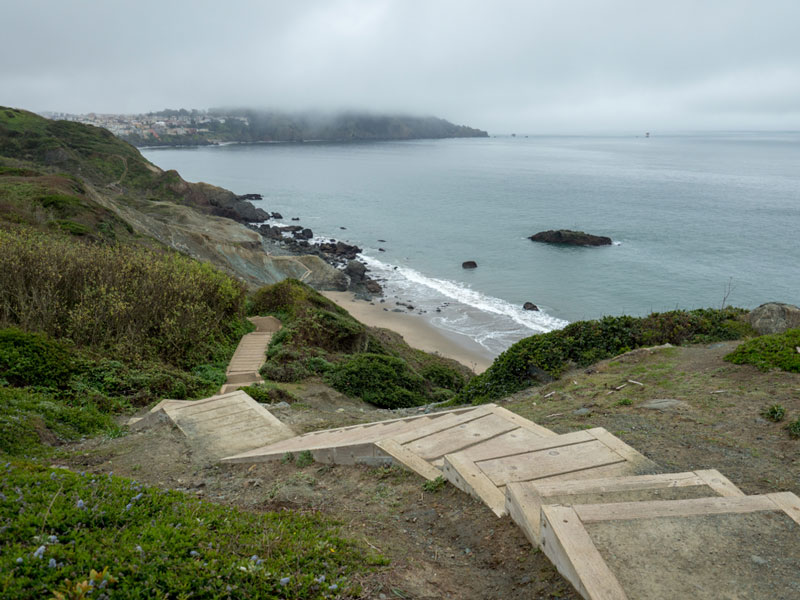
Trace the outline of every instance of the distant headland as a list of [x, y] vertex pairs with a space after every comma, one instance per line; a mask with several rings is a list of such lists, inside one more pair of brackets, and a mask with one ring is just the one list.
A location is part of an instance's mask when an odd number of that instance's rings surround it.
[[61, 114], [45, 115], [50, 117], [104, 127], [120, 138], [136, 146], [192, 146], [231, 143], [284, 142], [330, 142], [489, 137], [486, 131], [462, 125], [456, 125], [442, 118], [355, 112], [325, 113], [272, 111], [248, 109], [216, 109], [202, 110], [181, 108], [136, 115], [88, 113], [83, 115]]

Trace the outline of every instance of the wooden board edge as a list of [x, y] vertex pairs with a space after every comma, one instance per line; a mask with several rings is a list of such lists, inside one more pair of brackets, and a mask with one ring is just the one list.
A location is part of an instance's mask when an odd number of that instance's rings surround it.
[[510, 483], [506, 486], [505, 499], [505, 505], [506, 511], [510, 517], [521, 530], [531, 544], [535, 547], [541, 547], [541, 523], [540, 519], [541, 503], [534, 506], [530, 506], [528, 495], [522, 483]]
[[757, 495], [753, 496], [729, 497], [717, 496], [713, 497], [677, 500], [656, 500], [652, 501], [575, 505], [574, 508], [583, 523], [589, 523], [616, 520], [622, 521], [626, 520], [668, 517], [685, 517], [737, 513], [745, 513], [769, 510], [776, 511], [776, 504], [768, 496]]
[[486, 505], [499, 517], [506, 516], [505, 495], [471, 460], [453, 454], [445, 455], [443, 471], [444, 477], [456, 487], [475, 498], [482, 501]]
[[400, 445], [397, 441], [390, 439], [374, 442], [376, 447], [395, 459], [403, 465], [430, 481], [434, 480], [443, 475], [442, 472], [418, 455]]
[[800, 497], [791, 492], [770, 493], [766, 496], [771, 500], [782, 510], [800, 526]]
[[544, 498], [557, 495], [586, 494], [622, 491], [633, 491], [674, 487], [686, 487], [706, 484], [692, 472], [681, 472], [677, 473], [648, 475], [630, 475], [589, 479], [580, 479], [549, 482], [545, 480], [524, 482], [524, 485], [528, 486], [538, 495]]
[[627, 600], [627, 596], [616, 577], [611, 571], [594, 544], [573, 507], [553, 505], [542, 507], [541, 522], [542, 550], [558, 570], [586, 600]]
[[452, 415], [453, 419], [447, 421], [445, 417], [441, 419], [435, 419], [415, 431], [408, 432], [391, 437], [400, 444], [408, 444], [433, 434], [438, 433], [481, 418], [491, 414], [491, 409], [494, 405], [481, 405], [473, 411]]
[[713, 490], [721, 496], [726, 497], [740, 497], [746, 495], [738, 487], [716, 469], [710, 469], [706, 470], [696, 470], [695, 474]]
[[491, 409], [494, 414], [511, 422], [533, 433], [535, 433], [543, 437], [549, 437], [559, 435], [554, 432], [501, 406], [495, 406]]
[[605, 428], [597, 427], [586, 431], [618, 454], [628, 462], [643, 470], [656, 470], [658, 465], [643, 455], [631, 446], [609, 432]]

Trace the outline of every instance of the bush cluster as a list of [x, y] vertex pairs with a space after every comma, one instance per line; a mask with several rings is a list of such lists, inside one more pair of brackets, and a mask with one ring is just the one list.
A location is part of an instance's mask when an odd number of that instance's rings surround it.
[[397, 408], [447, 400], [464, 385], [467, 374], [451, 361], [409, 348], [401, 338], [387, 331], [368, 328], [334, 303], [299, 281], [289, 279], [260, 289], [251, 298], [248, 310], [253, 314], [273, 314], [281, 319], [284, 326], [272, 339], [261, 374], [266, 379], [282, 382], [297, 382], [314, 375], [323, 375], [328, 383], [341, 392], [385, 408]]
[[26, 331], [42, 331], [58, 339], [68, 339], [80, 346], [112, 351], [115, 356], [136, 359], [156, 359], [178, 366], [190, 366], [215, 360], [222, 346], [237, 341], [243, 326], [244, 289], [241, 284], [207, 265], [170, 252], [158, 252], [141, 248], [98, 245], [27, 231], [0, 231], [0, 324], [15, 325]]
[[740, 318], [746, 311], [734, 308], [708, 309], [655, 313], [643, 318], [626, 316], [616, 317], [605, 317], [599, 320], [574, 322], [563, 329], [528, 337], [513, 345], [496, 359], [489, 369], [469, 382], [456, 399], [460, 402], [483, 403], [498, 399], [541, 381], [559, 377], [570, 365], [585, 366], [635, 348], [669, 343], [676, 345], [692, 342], [708, 343], [713, 341], [737, 339], [753, 331]]
[[800, 373], [800, 353], [797, 349], [800, 345], [800, 327], [778, 334], [764, 335], [748, 341], [740, 345], [731, 353], [725, 356], [725, 360], [735, 364], [750, 364], [762, 371], [768, 371], [772, 369], [778, 369], [790, 372]]

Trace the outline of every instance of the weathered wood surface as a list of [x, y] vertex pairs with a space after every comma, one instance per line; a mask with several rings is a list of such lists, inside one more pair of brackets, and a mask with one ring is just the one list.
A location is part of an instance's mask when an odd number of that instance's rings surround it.
[[[694, 570], [685, 574], [694, 580], [686, 584], [696, 590], [694, 597], [702, 600], [729, 596], [727, 592], [718, 591], [714, 584], [699, 586], [698, 581], [724, 583], [734, 576], [745, 579], [745, 584], [755, 583], [752, 577], [769, 577], [770, 570], [754, 570], [750, 556], [772, 552], [782, 556], [783, 548], [793, 552], [797, 564], [797, 545], [792, 542], [798, 534], [795, 524], [800, 525], [800, 498], [789, 492], [752, 496], [738, 495], [727, 483], [716, 490], [731, 495], [703, 498], [575, 505], [541, 505], [541, 547], [553, 564], [586, 600], [624, 600], [642, 597], [642, 590], [647, 590], [648, 598], [669, 598], [685, 582], [663, 578], [662, 565], [654, 555], [661, 554], [661, 561], [680, 557], [681, 564], [692, 565]], [[745, 531], [746, 522], [736, 517], [763, 513], [782, 514], [792, 519], [776, 520], [773, 516], [763, 523], [775, 523], [784, 534], [784, 545], [768, 550], [776, 541], [771, 537], [743, 550], [744, 557], [737, 560], [706, 560], [706, 547], [730, 548], [731, 553], [741, 550], [742, 535], [755, 542]], [[604, 556], [598, 548], [597, 536], [603, 534], [593, 529], [594, 524], [613, 523], [614, 538], [616, 544], [628, 545], [636, 559], [635, 572], [627, 561], [613, 561], [614, 553]], [[794, 597], [792, 590], [800, 589], [796, 578], [792, 581], [775, 581], [768, 591], [754, 592], [742, 586], [748, 598]], [[718, 472], [703, 472], [674, 474], [677, 485], [688, 486], [698, 482], [710, 488], [705, 479], [719, 479]], [[720, 521], [708, 521], [702, 539], [691, 541], [694, 528], [701, 523], [697, 519], [713, 518], [721, 515], [727, 515], [725, 528], [720, 529]], [[638, 531], [647, 531], [648, 546], [631, 547], [635, 542], [628, 524], [638, 523]], [[522, 500], [530, 490], [511, 484], [508, 494]], [[647, 482], [628, 477], [619, 487], [639, 489]], [[615, 483], [587, 482], [586, 489], [607, 489]], [[661, 538], [673, 540], [677, 547], [652, 544]], [[639, 588], [635, 594], [628, 586]]]
[[[704, 471], [580, 480], [557, 481], [547, 480], [509, 483], [506, 487], [505, 507], [508, 513], [533, 545], [539, 546], [542, 540], [540, 514], [543, 505], [560, 504], [564, 505], [593, 504], [600, 502], [625, 502], [635, 499], [637, 503], [649, 500], [658, 500], [675, 493], [688, 492], [696, 497], [732, 496], [739, 497], [745, 494], [717, 470]], [[613, 500], [605, 499], [612, 496]]]

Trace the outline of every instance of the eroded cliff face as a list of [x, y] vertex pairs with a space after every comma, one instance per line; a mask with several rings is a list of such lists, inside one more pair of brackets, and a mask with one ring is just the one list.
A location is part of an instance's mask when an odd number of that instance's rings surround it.
[[347, 278], [343, 273], [315, 256], [292, 256], [278, 246], [266, 240], [257, 232], [233, 220], [200, 212], [193, 207], [166, 201], [136, 200], [121, 197], [114, 198], [90, 189], [91, 196], [97, 203], [114, 212], [138, 233], [155, 239], [167, 246], [202, 261], [208, 262], [240, 278], [252, 287], [275, 283], [289, 277], [299, 279], [318, 289], [329, 290], [346, 290]]

